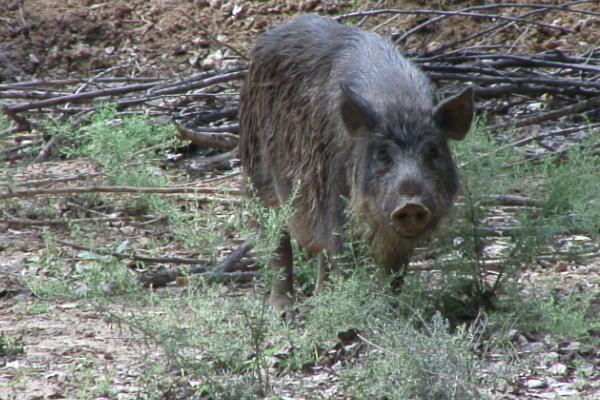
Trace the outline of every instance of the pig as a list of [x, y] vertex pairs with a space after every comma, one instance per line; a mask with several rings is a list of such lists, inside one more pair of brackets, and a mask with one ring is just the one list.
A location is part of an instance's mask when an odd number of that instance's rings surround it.
[[277, 207], [287, 202], [294, 192], [294, 213], [287, 222], [271, 267], [275, 276], [270, 295], [270, 303], [281, 311], [291, 310], [294, 302], [292, 239], [311, 256], [319, 255], [319, 271], [316, 288], [321, 291], [329, 269], [327, 259], [342, 253], [346, 238], [343, 231], [351, 212], [370, 227], [372, 253], [385, 275], [399, 274], [407, 265], [417, 240], [434, 229], [451, 208], [459, 186], [457, 169], [448, 144], [448, 140], [462, 140], [469, 131], [474, 111], [473, 89], [469, 87], [437, 104], [431, 82], [413, 63], [400, 54], [390, 41], [376, 34], [341, 24], [329, 18], [308, 14], [283, 24], [262, 35], [253, 48], [248, 72], [241, 90], [239, 148], [244, 179], [266, 207]]

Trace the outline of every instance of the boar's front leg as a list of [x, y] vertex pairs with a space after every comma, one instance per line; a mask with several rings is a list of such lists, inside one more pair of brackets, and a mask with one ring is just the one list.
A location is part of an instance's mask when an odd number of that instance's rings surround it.
[[281, 237], [279, 245], [276, 251], [275, 257], [271, 262], [271, 267], [273, 276], [273, 280], [270, 297], [270, 304], [278, 310], [286, 312], [286, 314], [292, 310], [294, 301], [293, 274], [293, 256], [289, 233], [285, 230]]
[[327, 280], [329, 276], [330, 272], [332, 272], [337, 275], [340, 275], [341, 273], [338, 263], [335, 256], [324, 250], [319, 253], [318, 260], [318, 275], [315, 288], [315, 293], [323, 293], [324, 285]]

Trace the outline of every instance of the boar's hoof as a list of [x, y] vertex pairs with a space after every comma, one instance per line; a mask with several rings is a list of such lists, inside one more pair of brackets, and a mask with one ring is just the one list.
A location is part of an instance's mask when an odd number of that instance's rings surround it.
[[284, 319], [289, 322], [294, 319], [294, 315], [293, 310], [294, 302], [291, 296], [287, 293], [274, 293], [272, 292], [269, 299], [269, 302], [272, 307], [279, 312], [281, 312]]

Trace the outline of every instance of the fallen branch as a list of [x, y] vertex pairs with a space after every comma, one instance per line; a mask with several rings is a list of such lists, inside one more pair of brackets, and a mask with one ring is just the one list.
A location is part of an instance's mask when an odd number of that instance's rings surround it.
[[573, 33], [572, 30], [553, 24], [549, 24], [528, 20], [518, 17], [512, 17], [499, 14], [489, 14], [460, 11], [426, 10], [407, 10], [385, 9], [360, 12], [355, 12], [341, 15], [334, 18], [339, 21], [350, 18], [357, 17], [373, 16], [385, 14], [425, 15], [440, 15], [448, 17], [471, 17], [477, 19], [498, 20], [502, 20], [514, 22], [519, 22], [540, 27], [551, 30], [556, 30], [565, 33]]
[[250, 239], [245, 242], [237, 249], [228, 255], [219, 266], [215, 268], [215, 272], [219, 273], [223, 272], [227, 273], [233, 271], [236, 264], [254, 247], [255, 241], [254, 239]]
[[54, 106], [71, 102], [75, 103], [101, 97], [111, 96], [138, 91], [147, 90], [155, 86], [155, 83], [147, 83], [145, 84], [138, 84], [119, 87], [86, 92], [56, 97], [50, 99], [22, 104], [6, 106], [5, 107], [8, 112], [17, 113], [33, 109]]
[[197, 265], [206, 262], [202, 260], [193, 258], [173, 257], [156, 257], [142, 256], [135, 254], [130, 254], [115, 252], [107, 250], [90, 247], [62, 240], [57, 240], [56, 243], [63, 245], [79, 250], [86, 251], [100, 255], [107, 256], [111, 256], [121, 260], [126, 259], [142, 262], [151, 263], [163, 263], [186, 264], [190, 264]]
[[238, 137], [230, 133], [222, 132], [223, 133], [203, 132], [196, 131], [178, 124], [175, 125], [182, 138], [186, 139], [197, 145], [218, 148], [230, 150], [236, 147], [238, 142]]
[[[207, 277], [208, 268], [205, 266], [196, 266], [188, 269], [178, 268], [166, 270], [158, 270], [152, 271], [139, 275], [138, 279], [144, 286], [161, 287], [176, 280], [177, 278], [196, 274], [205, 274], [204, 277]], [[238, 279], [228, 274], [232, 273], [241, 260], [253, 246], [254, 242], [252, 239], [244, 243], [229, 255], [211, 272], [212, 276], [209, 280], [216, 280], [219, 275], [224, 279]]]
[[487, 128], [491, 130], [510, 128], [516, 128], [536, 124], [550, 120], [554, 120], [567, 115], [577, 114], [586, 111], [600, 107], [600, 96], [598, 96], [560, 109], [524, 118], [508, 123], [494, 125]]
[[251, 282], [255, 280], [260, 279], [261, 275], [259, 272], [242, 271], [238, 272], [230, 272], [228, 273], [224, 272], [220, 273], [216, 272], [209, 272], [198, 275], [198, 277], [202, 282], [206, 284], [223, 283], [246, 283]]
[[31, 131], [31, 125], [28, 120], [21, 116], [17, 115], [17, 113], [5, 104], [2, 108], [2, 112], [10, 119], [14, 122], [16, 126], [12, 129], [15, 131]]
[[207, 273], [207, 267], [203, 266], [194, 266], [187, 269], [182, 268], [168, 269], [169, 270], [160, 269], [147, 272], [139, 275], [137, 280], [145, 287], [152, 287], [154, 288], [163, 287], [174, 281], [179, 277], [203, 273]]
[[482, 204], [487, 205], [513, 206], [524, 207], [542, 207], [545, 203], [544, 201], [530, 198], [529, 197], [514, 195], [494, 195], [492, 196], [488, 196], [483, 199]]
[[80, 174], [58, 178], [49, 179], [33, 180], [23, 181], [19, 180], [15, 180], [14, 183], [17, 186], [23, 186], [28, 187], [33, 186], [37, 186], [54, 185], [58, 183], [63, 183], [75, 181], [84, 180], [102, 175], [99, 173], [87, 173], [85, 174]]
[[[584, 0], [561, 5], [548, 5], [526, 4], [513, 3], [499, 4], [491, 4], [464, 8], [458, 11], [459, 12], [481, 11], [486, 10], [506, 8], [524, 8], [535, 9], [532, 11], [515, 18], [520, 19], [523, 23], [528, 21], [522, 19], [533, 14], [552, 10], [561, 11], [567, 11], [577, 13], [592, 15], [597, 15], [598, 13], [591, 12], [584, 10], [571, 9], [567, 8], [574, 5], [593, 2], [590, 0]], [[455, 14], [444, 14], [430, 19], [414, 27], [402, 34], [391, 38], [397, 43], [404, 41], [410, 36], [428, 26], [435, 23], [439, 22], [444, 19], [455, 16]], [[509, 23], [505, 23], [502, 25], [506, 25]]]
[[238, 147], [228, 152], [209, 157], [199, 157], [186, 164], [186, 169], [189, 174], [196, 175], [203, 174], [211, 170], [230, 168], [233, 160], [238, 157]]
[[239, 195], [243, 193], [238, 189], [214, 188], [188, 187], [140, 187], [118, 186], [89, 186], [85, 187], [65, 187], [57, 188], [25, 189], [11, 191], [0, 193], [0, 199], [29, 197], [33, 196], [46, 195], [78, 194], [85, 193], [144, 193], [167, 194], [171, 194], [188, 193], [192, 194], [209, 193], [213, 194], [218, 193], [233, 195]]

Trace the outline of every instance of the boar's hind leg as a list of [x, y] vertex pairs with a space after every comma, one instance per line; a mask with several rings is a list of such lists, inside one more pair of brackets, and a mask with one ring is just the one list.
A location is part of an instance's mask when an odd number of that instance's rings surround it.
[[271, 267], [273, 275], [273, 282], [271, 290], [270, 301], [271, 305], [275, 308], [282, 311], [291, 311], [294, 300], [293, 277], [293, 259], [292, 250], [289, 233], [285, 231], [282, 235], [275, 257], [271, 262]]

